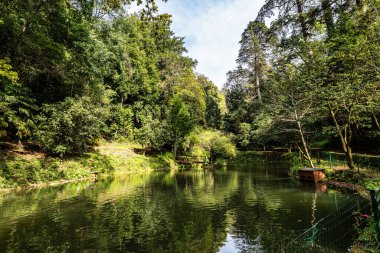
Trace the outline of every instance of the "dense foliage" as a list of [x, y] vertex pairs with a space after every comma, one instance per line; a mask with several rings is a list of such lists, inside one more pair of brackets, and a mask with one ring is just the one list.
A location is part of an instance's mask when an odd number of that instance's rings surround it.
[[[342, 1], [323, 0], [319, 1], [279, 0], [267, 0], [254, 21], [250, 22], [242, 35], [241, 47], [237, 60], [238, 68], [228, 73], [228, 80], [224, 88], [229, 114], [226, 118], [226, 129], [238, 135], [237, 142], [240, 147], [254, 147], [279, 146], [298, 149], [310, 166], [314, 167], [310, 150], [311, 146], [322, 148], [327, 146], [344, 151], [348, 167], [355, 168], [352, 149], [359, 151], [377, 150], [379, 145], [379, 90], [380, 42], [378, 38], [380, 27], [380, 18], [377, 12], [380, 6], [378, 0]], [[272, 20], [270, 27], [266, 26], [268, 20]]]
[[[102, 138], [109, 140], [126, 140], [140, 143], [145, 150], [164, 148], [182, 152], [196, 152], [184, 144], [200, 129], [221, 134], [216, 143], [221, 147], [206, 150], [225, 157], [233, 156], [232, 147], [224, 145], [232, 139], [242, 149], [273, 146], [298, 149], [310, 166], [314, 166], [311, 156], [310, 147], [327, 147], [344, 151], [348, 167], [355, 168], [353, 150], [377, 148], [380, 142], [379, 105], [379, 89], [380, 43], [378, 39], [380, 19], [377, 13], [379, 0], [329, 1], [267, 0], [255, 20], [251, 21], [243, 32], [235, 70], [230, 71], [222, 94], [210, 80], [194, 71], [196, 61], [185, 55], [186, 49], [182, 38], [175, 35], [170, 28], [172, 16], [158, 13], [154, 0], [77, 1], [69, 0], [48, 1], [38, 0], [3, 0], [0, 4], [0, 140], [33, 140], [49, 153], [57, 155], [79, 154], [87, 151]], [[127, 11], [132, 2], [144, 6], [138, 13], [130, 15]], [[224, 136], [223, 131], [233, 133], [234, 137]]]
[[67, 98], [62, 102], [57, 103], [53, 105], [46, 105], [42, 107], [42, 113], [35, 119], [38, 123], [38, 127], [35, 132], [35, 135], [39, 142], [48, 153], [60, 155], [62, 156], [66, 154], [79, 154], [88, 151], [93, 144], [100, 138], [100, 132], [102, 120], [104, 116], [100, 108], [95, 107], [91, 102], [89, 98], [83, 97], [81, 98]]
[[[47, 152], [56, 155], [80, 154], [89, 150], [102, 138], [109, 140], [125, 140], [139, 143], [146, 149], [173, 148], [176, 152], [184, 138], [195, 125], [221, 129], [226, 108], [224, 97], [213, 83], [203, 76], [194, 72], [196, 61], [184, 55], [186, 49], [182, 38], [175, 36], [170, 27], [172, 18], [167, 14], [157, 15], [157, 7], [153, 0], [80, 1], [68, 0], [46, 1], [42, 0], [4, 0], [0, 5], [0, 140], [33, 140]], [[129, 6], [134, 2], [142, 6], [142, 10], [135, 14], [128, 13]]]
[[207, 157], [210, 161], [215, 161], [218, 159], [230, 159], [236, 157], [236, 148], [232, 140], [231, 136], [226, 135], [219, 131], [215, 130], [207, 130], [196, 128], [190, 134], [186, 136], [184, 143], [183, 141], [184, 150], [188, 152], [191, 156], [203, 156]]

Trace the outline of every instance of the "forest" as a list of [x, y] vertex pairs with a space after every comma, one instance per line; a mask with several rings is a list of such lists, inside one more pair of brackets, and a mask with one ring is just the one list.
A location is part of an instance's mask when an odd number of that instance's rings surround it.
[[[83, 154], [93, 149], [99, 140], [136, 142], [147, 152], [165, 150], [175, 154], [207, 155], [213, 160], [236, 156], [236, 147], [241, 150], [284, 148], [298, 150], [308, 166], [314, 167], [311, 149], [318, 148], [344, 152], [348, 168], [355, 169], [353, 152], [377, 154], [380, 142], [379, 103], [380, 31], [379, 0], [319, 0], [267, 0], [243, 32], [237, 57], [237, 68], [227, 73], [227, 81], [221, 91], [205, 76], [195, 71], [196, 60], [186, 55], [184, 38], [176, 36], [170, 26], [172, 22], [170, 14], [159, 14], [155, 0], [58, 0], [54, 1], [34, 0], [2, 0], [0, 6], [0, 137], [3, 142], [32, 143], [51, 156], [64, 157]], [[133, 15], [127, 11], [132, 4], [141, 5], [141, 10]]]
[[222, 122], [226, 109], [224, 97], [215, 85], [204, 76], [193, 71], [197, 61], [186, 56], [183, 38], [177, 36], [170, 30], [171, 18], [168, 14], [158, 15], [155, 1], [136, 2], [144, 8], [137, 14], [127, 14], [128, 8], [134, 1], [33, 1], [12, 1], [0, 2], [0, 50], [1, 54], [0, 67], [1, 86], [0, 135], [3, 140], [30, 141], [36, 144], [48, 154], [55, 156], [79, 155], [92, 149], [99, 139], [131, 141], [141, 144], [144, 150], [161, 149], [175, 149], [181, 147], [185, 137], [197, 126], [204, 129], [209, 128], [215, 129], [211, 134], [221, 137], [218, 141], [230, 145], [231, 141], [221, 136]]
[[[227, 104], [228, 113], [225, 118], [226, 129], [240, 136], [240, 146], [279, 146], [297, 148], [310, 166], [314, 167], [310, 147], [337, 150], [345, 153], [347, 166], [354, 170], [353, 152], [378, 153], [379, 137], [379, 29], [379, 1], [335, 1], [267, 0], [256, 18], [250, 22], [242, 35], [241, 46], [237, 59], [238, 67], [228, 73], [228, 80], [224, 88]], [[270, 26], [267, 26], [268, 20], [272, 20]]]
[[[186, 38], [178, 36], [173, 30], [174, 16], [159, 11], [157, 0], [0, 0], [0, 252], [309, 252], [379, 252], [380, 228], [380, 0], [265, 0], [256, 17], [252, 16], [241, 36], [236, 57], [236, 67], [227, 72], [225, 84], [215, 84], [205, 75], [197, 71], [197, 60], [188, 52]], [[298, 182], [299, 169], [312, 173], [309, 182]], [[314, 167], [321, 177], [316, 181]], [[335, 165], [332, 155], [340, 158]]]

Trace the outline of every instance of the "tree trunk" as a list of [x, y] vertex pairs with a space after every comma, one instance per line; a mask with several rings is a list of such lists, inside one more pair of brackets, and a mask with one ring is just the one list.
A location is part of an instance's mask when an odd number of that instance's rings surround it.
[[302, 125], [300, 121], [297, 121], [297, 125], [298, 129], [302, 142], [303, 149], [301, 149], [303, 152], [305, 156], [305, 157], [309, 163], [309, 164], [313, 169], [314, 167], [314, 166], [311, 155], [310, 154], [309, 148], [306, 141], [302, 127]]
[[[313, 169], [314, 167], [314, 166], [308, 145], [306, 140], [305, 137], [302, 125], [301, 120], [296, 109], [294, 109], [295, 118], [298, 130], [302, 143], [303, 149], [300, 148], [301, 151], [303, 151], [303, 153], [309, 164]], [[292, 96], [292, 103], [294, 107], [294, 101]]]
[[376, 127], [377, 127], [378, 130], [380, 130], [380, 125], [378, 119], [376, 115], [373, 111], [372, 109], [371, 114], [372, 112], [372, 117]]
[[255, 60], [255, 82], [256, 90], [258, 98], [260, 104], [262, 103], [262, 99], [260, 87], [261, 83], [260, 81], [260, 77], [259, 72], [260, 74], [259, 60], [256, 58], [258, 58], [256, 55]]
[[[356, 169], [355, 168], [352, 155], [352, 151], [350, 145], [352, 134], [350, 129], [350, 122], [347, 122], [347, 125], [344, 127], [345, 129], [343, 134], [331, 105], [329, 102], [328, 107], [330, 115], [333, 121], [341, 143], [344, 152], [346, 156], [346, 162], [348, 167], [352, 170]], [[332, 38], [335, 29], [333, 13], [331, 6], [331, 0], [321, 0], [321, 4], [324, 15], [323, 19], [326, 26], [327, 32], [327, 36], [328, 40]], [[329, 71], [329, 76], [333, 71], [330, 66]]]
[[262, 99], [260, 87], [260, 79], [258, 74], [256, 74], [256, 87], [258, 99], [260, 104], [262, 103]]
[[344, 135], [339, 125], [334, 112], [331, 105], [329, 103], [329, 107], [328, 105], [330, 115], [333, 121], [340, 140], [344, 152], [346, 156], [346, 158], [347, 166], [352, 170], [356, 169], [355, 168], [352, 155], [352, 150], [350, 146], [351, 135], [351, 131], [349, 130], [347, 125], [345, 128]]
[[177, 155], [178, 140], [178, 132], [176, 132], [175, 137], [174, 148], [173, 152], [174, 150], [174, 159], [176, 159]]
[[365, 2], [361, 1], [362, 2], [360, 8], [361, 6], [361, 10], [363, 13], [367, 12], [368, 8], [368, 3], [366, 0]]
[[346, 158], [348, 167], [353, 170], [355, 169], [355, 167], [352, 154], [352, 150], [350, 146], [347, 146]]
[[303, 11], [303, 4], [301, 0], [296, 0], [297, 9], [298, 17], [298, 21], [301, 28], [302, 35], [305, 41], [308, 41], [308, 32], [305, 20], [305, 17]]
[[323, 16], [324, 22], [326, 26], [327, 31], [328, 39], [332, 38], [333, 33], [334, 29], [334, 22], [333, 13], [330, 0], [321, 0], [321, 4], [323, 12]]

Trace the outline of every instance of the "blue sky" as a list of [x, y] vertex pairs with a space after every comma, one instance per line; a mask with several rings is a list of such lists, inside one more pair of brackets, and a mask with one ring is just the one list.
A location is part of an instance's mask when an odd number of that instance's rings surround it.
[[185, 37], [186, 46], [189, 51], [188, 55], [198, 61], [198, 65], [196, 71], [205, 75], [211, 79], [221, 89], [226, 80], [226, 73], [236, 67], [235, 60], [237, 56], [241, 34], [250, 20], [254, 20], [260, 8], [263, 4], [265, 0], [168, 0], [167, 4], [158, 0], [159, 9], [161, 13], [168, 13], [172, 15], [173, 22], [172, 27], [177, 36]]

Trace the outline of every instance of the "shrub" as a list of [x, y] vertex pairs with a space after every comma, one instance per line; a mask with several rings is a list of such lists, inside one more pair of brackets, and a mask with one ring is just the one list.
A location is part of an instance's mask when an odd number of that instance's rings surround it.
[[6, 180], [2, 177], [0, 175], [0, 188], [2, 188], [6, 186]]
[[366, 177], [366, 175], [350, 170], [346, 170], [348, 171], [336, 172], [338, 171], [327, 172], [327, 177], [330, 179], [338, 181], [347, 182], [356, 184], [360, 183], [360, 184], [364, 182]]
[[24, 160], [7, 161], [3, 161], [0, 165], [0, 173], [4, 180], [2, 184], [0, 184], [3, 188], [5, 185], [10, 186], [24, 185], [32, 183], [38, 183], [52, 181], [60, 179], [64, 176], [59, 169], [59, 161], [55, 158], [49, 158], [40, 160], [37, 159], [28, 161]]
[[235, 157], [236, 155], [236, 148], [229, 137], [220, 135], [216, 135], [211, 141], [211, 156], [212, 160], [216, 160], [218, 158], [231, 159]]
[[239, 133], [237, 137], [237, 138], [239, 142], [240, 147], [247, 148], [250, 144], [251, 142], [250, 137], [251, 139], [251, 134], [252, 128], [251, 124], [247, 123], [241, 123], [239, 126]]
[[183, 147], [185, 151], [188, 155], [197, 156], [205, 156], [210, 157], [211, 144], [211, 140], [216, 137], [217, 133], [216, 131], [207, 130], [203, 130], [199, 128], [195, 128], [191, 133], [186, 136], [184, 141], [183, 143]]
[[379, 189], [380, 187], [380, 179], [368, 179], [364, 180], [364, 185], [367, 190], [372, 190]]
[[55, 157], [49, 157], [41, 159], [35, 159], [27, 160], [21, 159], [6, 161], [0, 161], [0, 188], [19, 186], [24, 186], [30, 184], [35, 184], [63, 180], [74, 180], [88, 178], [89, 176], [89, 171], [96, 171], [100, 173], [108, 173], [114, 171], [114, 169], [108, 156], [104, 156], [97, 154], [91, 154], [87, 156], [77, 159], [62, 159]]
[[37, 118], [38, 126], [35, 136], [44, 149], [47, 153], [62, 156], [70, 154], [80, 154], [88, 151], [93, 144], [100, 138], [100, 131], [103, 120], [102, 119], [105, 114], [103, 109], [98, 108], [90, 102], [90, 98], [84, 97], [82, 98], [67, 98], [62, 102], [52, 105], [44, 105], [42, 112]]
[[189, 134], [185, 139], [183, 146], [185, 151], [190, 155], [195, 156], [204, 156], [208, 157], [211, 161], [215, 161], [219, 158], [224, 159], [230, 159], [236, 157], [236, 148], [232, 141], [230, 136], [224, 135], [222, 132], [214, 130], [205, 130], [197, 128]]
[[[362, 168], [366, 168], [370, 169], [377, 170], [380, 168], [380, 156], [376, 156], [363, 154], [353, 154], [353, 158], [355, 165], [359, 167], [360, 169]], [[327, 161], [329, 161], [330, 166], [339, 166], [346, 165], [346, 157], [344, 153], [328, 152], [321, 152], [321, 158]]]
[[166, 168], [174, 169], [178, 167], [176, 163], [175, 162], [174, 158], [174, 154], [169, 152], [167, 152], [162, 155], [158, 155], [158, 159], [160, 163], [161, 164]]
[[126, 107], [119, 105], [111, 105], [110, 112], [106, 120], [106, 123], [103, 128], [103, 133], [104, 137], [110, 140], [123, 140], [132, 141], [134, 137], [135, 133], [133, 121], [133, 112], [131, 108]]
[[87, 168], [87, 170], [91, 171], [95, 171], [99, 173], [108, 173], [114, 171], [115, 169], [111, 161], [110, 156], [104, 155], [102, 155], [98, 153], [88, 153], [90, 154], [86, 154], [85, 159], [80, 159], [80, 163], [77, 167], [83, 168]]
[[379, 246], [377, 238], [378, 237], [376, 229], [376, 223], [374, 217], [369, 217], [366, 222], [367, 223], [365, 227], [361, 228], [356, 225], [355, 224], [357, 231], [358, 229], [359, 234], [358, 238], [357, 238], [355, 246], [358, 247], [364, 248], [365, 250], [364, 252], [372, 253], [378, 252]]
[[291, 152], [289, 153], [285, 153], [280, 156], [281, 162], [281, 163], [286, 164], [290, 168], [288, 174], [292, 177], [298, 177], [298, 170], [302, 168], [303, 166], [299, 156], [299, 153], [295, 152]]
[[218, 168], [224, 168], [227, 164], [226, 165], [226, 160], [221, 158], [217, 158], [219, 159], [216, 159], [215, 163], [215, 167]]
[[145, 149], [155, 148], [157, 149], [164, 145], [167, 140], [166, 140], [165, 136], [169, 135], [168, 134], [166, 130], [168, 127], [165, 121], [161, 121], [158, 119], [153, 119], [152, 115], [148, 115], [148, 116], [142, 119], [141, 120], [141, 124], [142, 126], [138, 129], [137, 130], [135, 136], [135, 141], [139, 143]]

